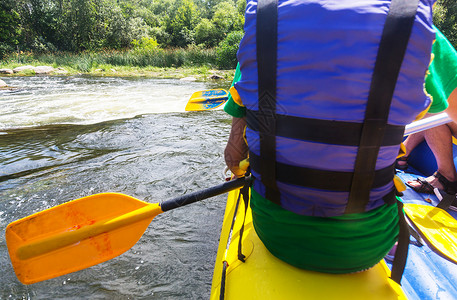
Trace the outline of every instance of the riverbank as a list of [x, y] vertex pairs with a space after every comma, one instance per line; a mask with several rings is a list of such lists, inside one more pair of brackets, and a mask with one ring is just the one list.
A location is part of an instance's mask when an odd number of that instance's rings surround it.
[[[67, 66], [44, 66], [40, 64], [11, 64], [7, 65], [0, 65], [0, 70], [4, 70], [0, 77], [7, 81], [5, 78], [17, 76], [34, 76], [39, 75], [62, 76], [68, 76], [85, 75], [96, 76], [119, 77], [139, 77], [150, 78], [173, 79], [179, 79], [193, 81], [232, 80], [234, 75], [235, 70], [218, 70], [205, 67], [180, 67], [176, 68], [170, 67], [165, 68], [155, 67], [135, 67], [121, 66], [103, 65], [96, 68], [92, 68], [84, 72], [80, 70]], [[51, 71], [45, 72], [40, 72], [37, 67], [47, 67]]]
[[111, 50], [92, 52], [71, 53], [67, 52], [45, 53], [20, 52], [12, 53], [0, 62], [0, 76], [30, 76], [44, 74], [64, 76], [84, 75], [118, 77], [143, 77], [152, 78], [185, 79], [198, 81], [219, 80], [232, 80], [235, 66], [230, 70], [221, 70], [218, 66], [218, 58], [216, 50], [195, 48], [183, 49], [137, 49], [117, 51]]

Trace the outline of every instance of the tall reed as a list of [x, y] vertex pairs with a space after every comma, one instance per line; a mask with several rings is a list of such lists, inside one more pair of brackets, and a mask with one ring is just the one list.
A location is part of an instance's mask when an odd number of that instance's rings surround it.
[[215, 49], [201, 49], [197, 47], [190, 47], [186, 49], [162, 49], [158, 48], [150, 50], [144, 49], [122, 50], [107, 50], [96, 52], [91, 52], [71, 53], [67, 52], [45, 53], [23, 53], [20, 57], [12, 56], [4, 60], [4, 63], [13, 62], [20, 64], [35, 64], [40, 63], [52, 65], [55, 67], [69, 67], [83, 72], [87, 72], [101, 65], [126, 66], [137, 67], [184, 67], [194, 67], [207, 66], [213, 68], [217, 68], [217, 54]]

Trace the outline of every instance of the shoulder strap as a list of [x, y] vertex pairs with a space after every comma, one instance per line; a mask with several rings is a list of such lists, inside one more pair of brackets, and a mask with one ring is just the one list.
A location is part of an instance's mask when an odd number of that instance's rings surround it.
[[277, 22], [278, 0], [258, 0], [257, 6], [256, 33], [257, 60], [258, 68], [258, 109], [259, 129], [261, 166], [260, 173], [260, 178], [266, 189], [266, 198], [273, 202], [280, 204], [280, 198], [276, 183], [276, 170], [275, 166], [276, 160], [276, 121], [277, 117], [276, 110], [276, 78], [277, 56]]
[[362, 131], [361, 140], [357, 154], [349, 199], [345, 213], [356, 213], [365, 211], [365, 207], [368, 202], [375, 175], [375, 169], [379, 150], [381, 146], [387, 123], [391, 104], [397, 80], [410, 37], [416, 14], [419, 0], [392, 0], [383, 30], [373, 74], [365, 115]]

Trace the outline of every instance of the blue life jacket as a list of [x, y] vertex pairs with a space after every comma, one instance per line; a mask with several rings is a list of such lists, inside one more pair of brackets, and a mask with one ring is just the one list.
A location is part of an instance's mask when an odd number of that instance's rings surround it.
[[[368, 113], [368, 100], [385, 91], [373, 89], [374, 73], [381, 41], [386, 30], [384, 26], [388, 17], [390, 1], [372, 0], [361, 1], [345, 0], [278, 0], [276, 21], [257, 24], [257, 0], [249, 0], [246, 7], [245, 32], [237, 55], [242, 75], [235, 87], [247, 111], [247, 125], [246, 136], [250, 153], [251, 171], [255, 178], [253, 189], [268, 199], [297, 214], [328, 217], [371, 210], [393, 200], [395, 195], [393, 186], [394, 164], [403, 135], [405, 125], [411, 123], [419, 113], [429, 107], [430, 101], [424, 91], [424, 80], [430, 61], [431, 48], [435, 35], [432, 25], [432, 6], [435, 0], [420, 0], [407, 37], [404, 54], [400, 59], [398, 70], [388, 102], [386, 124], [379, 130], [372, 130], [377, 126], [366, 126]], [[264, 62], [259, 62], [257, 49], [271, 47], [267, 38], [258, 42], [269, 45], [257, 46], [257, 26], [278, 32], [269, 36], [274, 41], [275, 59], [263, 58]], [[373, 138], [379, 140], [379, 147], [369, 156], [374, 157], [372, 170], [363, 170], [366, 159], [363, 152], [371, 146], [362, 142]], [[273, 86], [275, 99], [264, 98], [259, 106], [259, 76], [267, 77], [262, 85]], [[267, 155], [261, 152], [262, 144], [274, 144]], [[390, 64], [384, 60], [376, 67], [383, 68]], [[274, 76], [263, 76], [266, 71]], [[261, 65], [266, 67], [257, 72]], [[264, 167], [273, 164], [273, 168]]]

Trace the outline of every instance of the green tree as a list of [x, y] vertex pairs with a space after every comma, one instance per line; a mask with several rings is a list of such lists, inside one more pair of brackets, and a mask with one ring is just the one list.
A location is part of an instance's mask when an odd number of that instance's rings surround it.
[[37, 51], [47, 51], [55, 49], [53, 43], [56, 39], [57, 22], [56, 18], [57, 14], [57, 7], [53, 1], [41, 0], [18, 0], [16, 3], [16, 10], [20, 16], [21, 39], [23, 43], [20, 48], [31, 49]]
[[448, 39], [452, 43], [454, 47], [457, 47], [457, 2], [454, 0], [439, 0], [434, 10], [434, 22], [437, 28], [439, 28]]
[[205, 47], [214, 47], [227, 37], [230, 32], [242, 30], [245, 0], [0, 0], [0, 46], [2, 53], [15, 50], [16, 45], [22, 50], [45, 51], [61, 50], [70, 51], [97, 50], [102, 48], [117, 49], [133, 47], [132, 40], [155, 39], [161, 47], [185, 47], [196, 43]]
[[197, 44], [203, 44], [204, 46], [211, 47], [215, 46], [217, 44], [219, 35], [217, 31], [216, 26], [209, 20], [205, 18], [204, 18], [202, 19], [201, 19], [199, 24], [196, 26], [195, 31], [195, 40]]
[[[206, 18], [210, 20], [212, 19], [215, 9], [215, 7], [221, 2], [225, 0], [194, 0], [194, 1], [198, 7], [201, 13], [202, 18]], [[245, 1], [247, 0], [242, 0]]]
[[174, 46], [183, 47], [194, 42], [194, 29], [199, 20], [199, 15], [196, 6], [192, 0], [177, 0], [176, 3], [176, 9], [174, 15], [168, 19], [167, 30], [171, 36], [171, 45]]
[[143, 38], [148, 39], [150, 36], [151, 28], [141, 17], [129, 17], [124, 13], [120, 7], [114, 7], [104, 14], [104, 32], [102, 40], [103, 40], [102, 47], [118, 49], [132, 47], [132, 40], [140, 40]]
[[227, 34], [233, 31], [237, 31], [242, 30], [244, 19], [243, 15], [240, 15], [233, 2], [229, 1], [224, 1], [215, 6], [215, 11], [212, 20], [213, 24], [214, 23], [219, 36], [219, 41], [225, 38]]
[[236, 55], [239, 48], [239, 44], [244, 34], [242, 31], [234, 31], [229, 33], [225, 39], [221, 42], [217, 49], [218, 62], [218, 66], [223, 69], [231, 69], [235, 68], [237, 63], [237, 59]]
[[83, 50], [96, 48], [94, 41], [96, 41], [99, 36], [100, 30], [100, 17], [99, 12], [102, 5], [101, 0], [69, 0], [65, 8], [63, 24], [65, 29], [61, 38], [65, 39], [67, 47], [73, 50]]
[[14, 9], [13, 1], [7, 0], [2, 1], [0, 4], [0, 59], [8, 53], [13, 51], [16, 45], [18, 45], [21, 32], [19, 28], [20, 17], [18, 13]]
[[243, 25], [244, 23], [244, 16], [246, 8], [246, 6], [247, 4], [245, 0], [237, 0], [236, 5], [238, 12], [243, 18]]

